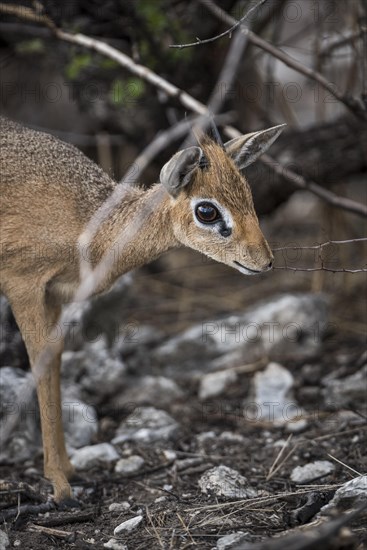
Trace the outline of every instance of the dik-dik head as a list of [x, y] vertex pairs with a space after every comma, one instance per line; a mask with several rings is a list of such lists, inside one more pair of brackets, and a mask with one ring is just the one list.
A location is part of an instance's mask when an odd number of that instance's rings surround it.
[[224, 146], [211, 140], [206, 140], [200, 147], [196, 146], [190, 147], [175, 154], [161, 170], [160, 181], [171, 196], [171, 219], [175, 235], [179, 242], [201, 252], [214, 259], [237, 269], [243, 273], [249, 275], [260, 273], [268, 270], [272, 267], [273, 255], [263, 235], [255, 212], [250, 188], [242, 171], [266, 151], [279, 135], [285, 125], [281, 125], [266, 130], [244, 135], [227, 142]]

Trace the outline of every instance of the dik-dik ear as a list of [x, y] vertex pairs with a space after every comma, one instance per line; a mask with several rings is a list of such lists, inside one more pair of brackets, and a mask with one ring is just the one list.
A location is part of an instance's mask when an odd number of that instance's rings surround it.
[[247, 134], [231, 140], [225, 144], [225, 148], [228, 155], [231, 156], [238, 168], [241, 170], [245, 168], [251, 164], [267, 150], [278, 137], [283, 130], [286, 124], [282, 124], [268, 129]]
[[203, 161], [205, 158], [203, 152], [199, 146], [192, 146], [176, 153], [162, 168], [160, 174], [160, 181], [172, 197], [177, 197], [183, 187], [187, 186], [191, 181], [195, 169], [202, 165]]

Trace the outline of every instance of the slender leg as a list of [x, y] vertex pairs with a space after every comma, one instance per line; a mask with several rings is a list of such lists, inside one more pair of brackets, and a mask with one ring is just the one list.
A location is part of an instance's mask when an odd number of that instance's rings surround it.
[[71, 497], [71, 489], [67, 479], [73, 474], [73, 468], [68, 458], [65, 447], [62, 419], [60, 383], [60, 366], [62, 347], [62, 341], [52, 342], [48, 341], [52, 330], [60, 315], [62, 309], [58, 306], [48, 306], [44, 303], [43, 295], [38, 297], [34, 296], [11, 302], [12, 308], [26, 345], [36, 383], [40, 411], [44, 456], [44, 475], [52, 482], [54, 489], [54, 497], [56, 502]]
[[[74, 473], [74, 469], [70, 462], [66, 451], [63, 426], [62, 424], [62, 414], [58, 415], [61, 420], [58, 424], [56, 431], [55, 429], [57, 440], [57, 450], [62, 469], [67, 478], [70, 479]], [[60, 368], [61, 362], [61, 357], [58, 356], [52, 369], [51, 388], [52, 400], [55, 404], [55, 409], [58, 411], [62, 411], [61, 400]]]

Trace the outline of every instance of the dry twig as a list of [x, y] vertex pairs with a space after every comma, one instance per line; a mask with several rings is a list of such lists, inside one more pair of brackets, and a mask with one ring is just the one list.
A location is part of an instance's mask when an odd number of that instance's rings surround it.
[[266, 0], [260, 0], [258, 3], [248, 9], [242, 17], [237, 21], [233, 17], [233, 23], [231, 27], [222, 33], [210, 38], [202, 40], [197, 38], [196, 42], [188, 44], [180, 44], [170, 45], [170, 48], [177, 48], [181, 49], [184, 48], [213, 42], [225, 36], [229, 36], [231, 38], [232, 33], [248, 19], [249, 15], [256, 11], [260, 6], [266, 2]]
[[287, 439], [283, 446], [281, 448], [276, 457], [269, 470], [268, 474], [266, 478], [266, 481], [270, 480], [276, 472], [284, 462], [284, 460], [282, 461], [278, 467], [277, 466], [285, 451], [285, 450], [288, 446], [294, 434], [290, 434]]
[[41, 533], [48, 536], [55, 537], [59, 539], [64, 540], [67, 542], [72, 542], [72, 540], [75, 536], [75, 532], [64, 531], [35, 524], [29, 524], [26, 529], [29, 531]]

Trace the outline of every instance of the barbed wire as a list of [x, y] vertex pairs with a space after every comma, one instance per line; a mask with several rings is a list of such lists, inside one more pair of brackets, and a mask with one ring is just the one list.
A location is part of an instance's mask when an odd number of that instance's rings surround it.
[[314, 245], [302, 246], [288, 246], [284, 247], [274, 248], [271, 250], [274, 252], [285, 250], [312, 250], [321, 249], [329, 245], [335, 244], [337, 245], [367, 241], [367, 237], [363, 237], [359, 238], [342, 240], [329, 240], [323, 243], [318, 244]]
[[343, 268], [330, 268], [323, 266], [313, 268], [297, 267], [292, 267], [287, 265], [285, 266], [274, 266], [273, 269], [276, 270], [282, 270], [299, 271], [306, 272], [325, 271], [335, 273], [358, 273], [367, 272], [367, 268], [359, 268], [355, 269]]

